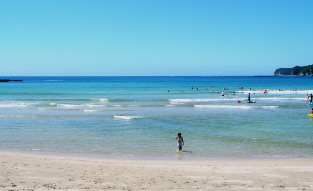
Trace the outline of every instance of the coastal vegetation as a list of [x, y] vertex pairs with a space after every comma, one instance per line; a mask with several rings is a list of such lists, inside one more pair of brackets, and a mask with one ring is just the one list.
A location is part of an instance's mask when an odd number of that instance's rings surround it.
[[276, 69], [276, 71], [274, 73], [275, 76], [312, 76], [313, 74], [313, 63], [312, 65], [304, 66], [296, 66], [292, 68], [282, 68]]

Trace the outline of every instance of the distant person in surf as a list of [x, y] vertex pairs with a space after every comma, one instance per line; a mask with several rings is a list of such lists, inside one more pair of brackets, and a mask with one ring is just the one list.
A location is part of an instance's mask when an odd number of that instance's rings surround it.
[[248, 102], [251, 102], [251, 96], [249, 92], [248, 95]]
[[313, 107], [310, 112], [310, 114], [313, 114]]
[[182, 135], [181, 137], [181, 133], [178, 133], [176, 138], [178, 142], [177, 143], [178, 147], [178, 151], [182, 151], [182, 146], [184, 145], [184, 141]]

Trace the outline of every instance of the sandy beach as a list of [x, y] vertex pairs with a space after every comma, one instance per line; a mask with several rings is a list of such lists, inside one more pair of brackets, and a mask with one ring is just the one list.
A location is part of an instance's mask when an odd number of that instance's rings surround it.
[[225, 160], [215, 161], [211, 160], [203, 161], [154, 160], [99, 159], [95, 158], [60, 156], [51, 156], [6, 152], [0, 152], [0, 190], [10, 191], [17, 190], [25, 190], [29, 191], [34, 190], [212, 190], [216, 191], [237, 190], [288, 190], [292, 191], [299, 190], [313, 190], [313, 159], [307, 159], [252, 160]]

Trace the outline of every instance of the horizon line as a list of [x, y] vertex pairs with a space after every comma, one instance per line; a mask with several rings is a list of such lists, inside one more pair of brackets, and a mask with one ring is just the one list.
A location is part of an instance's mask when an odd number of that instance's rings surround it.
[[4, 76], [0, 76], [1, 78], [4, 77], [272, 77], [274, 76], [275, 78], [275, 75], [206, 75], [208, 76], [204, 75], [115, 75], [117, 76], [111, 75], [8, 75]]

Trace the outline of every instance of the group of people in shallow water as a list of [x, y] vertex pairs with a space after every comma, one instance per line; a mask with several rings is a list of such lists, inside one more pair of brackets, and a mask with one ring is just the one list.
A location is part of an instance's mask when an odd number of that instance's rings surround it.
[[[250, 103], [255, 103], [251, 101], [251, 95], [252, 94], [248, 93], [248, 100], [247, 98], [249, 104]], [[225, 94], [224, 90], [221, 95], [221, 96], [225, 97], [223, 96], [227, 96], [227, 94]], [[237, 102], [238, 103], [242, 103], [239, 99]], [[235, 92], [233, 92], [233, 95], [235, 95]]]
[[[178, 133], [175, 139], [177, 139], [178, 151], [182, 151], [182, 147], [184, 144], [184, 140], [181, 134], [182, 133]], [[308, 101], [309, 99], [309, 104], [312, 105], [313, 105], [313, 94], [308, 94], [306, 95], [307, 99]], [[251, 95], [249, 92], [248, 94], [248, 103], [252, 103], [251, 99]], [[310, 115], [313, 115], [313, 107], [310, 111]], [[268, 90], [264, 90], [264, 94], [267, 94], [268, 92]], [[227, 96], [223, 90], [222, 95], [223, 96]], [[241, 101], [237, 101], [237, 103], [242, 103]], [[234, 91], [233, 94], [234, 95], [235, 95]]]
[[[252, 102], [251, 99], [251, 93], [248, 93], [248, 100], [247, 98], [249, 104], [250, 103], [254, 103], [256, 102]], [[221, 96], [223, 97], [228, 96], [223, 90]], [[268, 92], [268, 90], [266, 89], [262, 92], [265, 94], [269, 93]], [[237, 101], [237, 103], [243, 103], [241, 101]], [[231, 93], [234, 95], [236, 95], [236, 93], [234, 92]], [[238, 88], [241, 89], [243, 89], [243, 87]], [[227, 90], [229, 89], [224, 88], [224, 91], [226, 89]], [[249, 90], [253, 91], [252, 90], [251, 87]]]
[[309, 103], [312, 104], [313, 99], [313, 95], [311, 94], [309, 95], [308, 93], [306, 96], [307, 100], [309, 100]]
[[[228, 94], [226, 94], [223, 90], [221, 96], [224, 96], [222, 97], [226, 96], [225, 97], [228, 96]], [[232, 95], [236, 95], [235, 92], [232, 92]]]
[[[306, 97], [308, 101], [309, 99], [309, 105], [313, 105], [313, 101], [312, 103], [313, 99], [313, 95], [311, 94], [307, 94]], [[313, 115], [313, 107], [310, 112], [310, 115]]]

